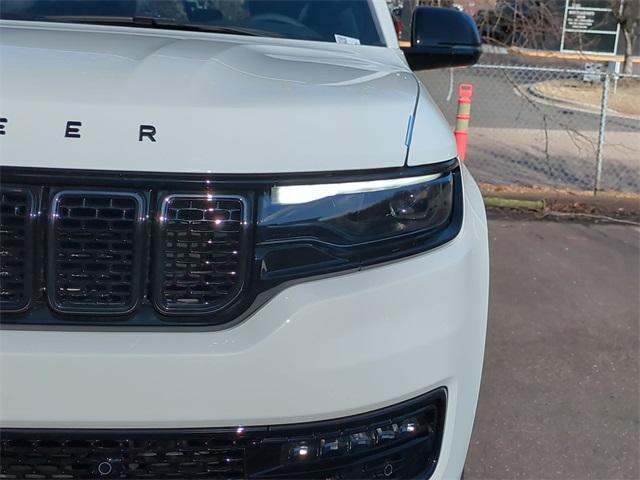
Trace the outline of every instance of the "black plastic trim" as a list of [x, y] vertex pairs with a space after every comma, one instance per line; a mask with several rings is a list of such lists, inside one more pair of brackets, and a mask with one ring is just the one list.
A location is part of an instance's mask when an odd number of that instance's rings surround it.
[[[443, 386], [402, 402], [362, 413], [346, 416], [314, 421], [285, 424], [247, 426], [242, 423], [225, 427], [145, 428], [119, 428], [113, 429], [91, 428], [0, 428], [0, 439], [4, 434], [19, 435], [24, 436], [37, 434], [48, 435], [57, 435], [64, 434], [85, 436], [89, 434], [93, 437], [116, 435], [145, 435], [152, 434], [157, 435], [196, 434], [237, 433], [238, 428], [242, 428], [244, 433], [280, 433], [284, 431], [295, 431], [303, 434], [332, 432], [338, 430], [348, 430], [364, 423], [376, 423], [377, 419], [395, 417], [407, 412], [438, 400], [444, 400], [447, 405], [448, 389]], [[444, 424], [445, 414], [442, 418], [442, 427]]]
[[446, 161], [420, 166], [406, 166], [365, 170], [319, 171], [309, 172], [248, 174], [175, 173], [171, 172], [117, 172], [105, 170], [57, 169], [29, 167], [0, 166], [0, 177], [11, 183], [41, 183], [44, 177], [48, 186], [86, 185], [87, 177], [91, 178], [92, 185], [97, 187], [117, 185], [124, 188], [136, 187], [171, 190], [206, 188], [224, 188], [237, 190], [258, 189], [279, 185], [315, 184], [365, 181], [426, 175], [453, 171], [458, 165], [457, 157]]

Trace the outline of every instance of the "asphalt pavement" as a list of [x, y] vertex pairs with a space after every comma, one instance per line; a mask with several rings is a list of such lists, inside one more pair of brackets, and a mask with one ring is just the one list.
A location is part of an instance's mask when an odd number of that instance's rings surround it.
[[[468, 150], [469, 167], [480, 182], [495, 183], [557, 186], [590, 189], [594, 186], [600, 118], [599, 113], [589, 113], [576, 108], [542, 101], [528, 94], [528, 86], [534, 83], [573, 75], [560, 72], [542, 72], [535, 70], [502, 70], [498, 68], [477, 66], [472, 68], [436, 70], [420, 73], [420, 78], [448, 121], [454, 126], [457, 104], [457, 86], [461, 83], [471, 83], [474, 87]], [[640, 120], [617, 117], [610, 114], [607, 119], [604, 141], [602, 188], [620, 191], [640, 192]]]
[[640, 321], [640, 227], [539, 221], [528, 218], [509, 218], [490, 213], [491, 265], [491, 301], [485, 363], [477, 416], [466, 468], [465, 479], [640, 479], [639, 325]]

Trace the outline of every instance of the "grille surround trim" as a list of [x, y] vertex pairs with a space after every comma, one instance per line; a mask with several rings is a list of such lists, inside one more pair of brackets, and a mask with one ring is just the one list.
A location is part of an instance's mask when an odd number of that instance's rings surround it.
[[[184, 316], [205, 315], [216, 313], [227, 308], [237, 300], [245, 289], [249, 268], [248, 264], [251, 238], [250, 206], [245, 196], [225, 194], [185, 193], [159, 194], [158, 218], [155, 224], [155, 234], [153, 238], [154, 246], [153, 251], [156, 256], [153, 262], [152, 289], [151, 298], [155, 309], [163, 315], [171, 316], [176, 315]], [[239, 281], [232, 295], [224, 302], [207, 308], [200, 306], [167, 306], [163, 300], [163, 288], [164, 278], [163, 253], [167, 230], [166, 226], [168, 213], [171, 203], [175, 200], [190, 200], [188, 199], [213, 201], [222, 200], [238, 201], [242, 208], [241, 215], [241, 222], [239, 230], [238, 268], [237, 277]]]
[[[105, 190], [65, 189], [55, 193], [50, 199], [47, 229], [47, 272], [45, 280], [47, 292], [47, 301], [52, 310], [61, 314], [88, 314], [107, 317], [117, 315], [126, 315], [136, 310], [142, 299], [142, 290], [144, 259], [144, 230], [146, 226], [146, 220], [143, 215], [146, 210], [146, 203], [144, 197], [137, 193]], [[61, 201], [64, 196], [102, 198], [125, 198], [133, 200], [136, 206], [133, 221], [132, 258], [130, 290], [131, 301], [125, 306], [101, 303], [89, 304], [68, 303], [63, 305], [56, 297], [56, 287], [57, 261], [56, 256], [58, 239], [56, 230], [60, 218], [58, 214]]]
[[0, 303], [2, 312], [9, 314], [18, 314], [29, 310], [32, 306], [34, 294], [35, 248], [35, 226], [37, 219], [37, 207], [36, 203], [37, 197], [31, 188], [27, 188], [7, 185], [3, 188], [3, 192], [19, 194], [25, 194], [29, 202], [29, 206], [25, 215], [24, 235], [25, 241], [25, 245], [24, 250], [26, 254], [24, 260], [23, 272], [24, 278], [24, 286], [22, 293], [25, 300], [22, 304], [4, 304]]

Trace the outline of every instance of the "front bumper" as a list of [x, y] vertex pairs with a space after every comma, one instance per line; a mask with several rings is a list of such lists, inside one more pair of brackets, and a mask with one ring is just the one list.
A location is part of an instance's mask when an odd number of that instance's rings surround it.
[[31, 331], [3, 330], [0, 334], [1, 424], [2, 428], [87, 428], [98, 429], [226, 427], [240, 425], [256, 426], [317, 421], [356, 415], [399, 403], [440, 387], [447, 388], [447, 411], [441, 450], [434, 478], [458, 478], [462, 470], [475, 414], [483, 358], [488, 294], [488, 256], [486, 221], [479, 191], [465, 170], [465, 214], [461, 232], [453, 241], [428, 253], [370, 269], [295, 285], [281, 292], [243, 323], [223, 331], [156, 332], [90, 331]]
[[119, 429], [109, 430], [81, 429], [71, 430], [3, 429], [0, 447], [1, 465], [0, 478], [141, 478], [266, 479], [313, 479], [428, 478], [437, 464], [446, 413], [446, 389], [441, 388], [415, 399], [374, 412], [328, 421], [270, 426], [202, 429]]

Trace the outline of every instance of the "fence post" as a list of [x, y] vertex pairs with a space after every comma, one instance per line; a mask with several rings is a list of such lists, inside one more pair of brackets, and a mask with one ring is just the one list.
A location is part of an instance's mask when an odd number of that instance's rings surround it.
[[604, 141], [607, 117], [610, 83], [610, 73], [606, 72], [604, 76], [604, 80], [601, 107], [600, 121], [598, 139], [596, 165], [596, 172], [594, 190], [594, 196], [601, 188], [603, 159]]

